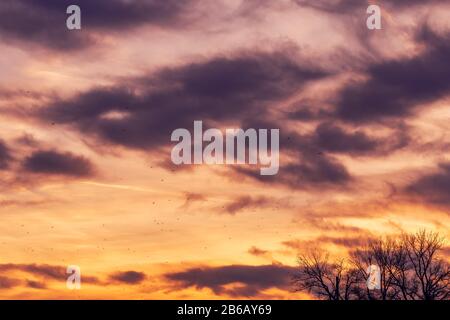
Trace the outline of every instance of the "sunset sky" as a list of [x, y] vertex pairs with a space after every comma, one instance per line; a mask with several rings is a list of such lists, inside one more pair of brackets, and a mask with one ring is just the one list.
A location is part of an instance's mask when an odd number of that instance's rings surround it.
[[[1, 0], [0, 9], [0, 299], [219, 299], [224, 298], [303, 299], [308, 295], [292, 292], [291, 281], [298, 253], [323, 248], [339, 258], [376, 236], [394, 236], [424, 228], [436, 231], [450, 240], [450, 1], [442, 0], [269, 0]], [[171, 161], [171, 132], [179, 127], [193, 131], [193, 120], [200, 120], [209, 128], [280, 129], [280, 170], [276, 176], [261, 176], [258, 167], [246, 165], [206, 165], [174, 166]], [[82, 16], [82, 30], [66, 29], [66, 8], [72, 4], [80, 5]], [[368, 30], [366, 23], [369, 2], [382, 8], [382, 30]], [[82, 290], [66, 289], [66, 266], [79, 265], [82, 275]]]

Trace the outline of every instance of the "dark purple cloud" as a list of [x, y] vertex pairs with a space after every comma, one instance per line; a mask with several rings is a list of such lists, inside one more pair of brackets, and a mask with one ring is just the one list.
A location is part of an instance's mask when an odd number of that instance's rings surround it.
[[[111, 0], [99, 0], [93, 1], [85, 0], [3, 0], [0, 3], [0, 35], [11, 41], [18, 40], [25, 43], [32, 43], [55, 50], [68, 50], [85, 48], [96, 43], [96, 33], [103, 32], [109, 35], [142, 25], [175, 26], [182, 24], [182, 16], [192, 6], [193, 0], [182, 1], [174, 0], [145, 0], [133, 1]], [[69, 5], [77, 5], [81, 7], [82, 25], [82, 30], [69, 31], [66, 26], [67, 15], [66, 10]]]
[[[287, 290], [290, 286], [292, 276], [296, 268], [280, 265], [244, 266], [246, 265], [233, 265], [229, 266], [192, 268], [181, 272], [169, 273], [165, 275], [167, 279], [178, 283], [180, 288], [194, 287], [199, 289], [208, 288], [218, 295], [225, 294], [237, 297], [252, 297], [262, 293], [265, 289], [276, 288], [283, 290]], [[236, 288], [225, 288], [231, 284], [236, 284], [241, 285]]]
[[410, 184], [405, 188], [405, 192], [410, 195], [417, 197], [422, 201], [429, 204], [450, 207], [450, 163], [442, 163], [439, 167], [439, 169], [431, 173], [425, 174]]
[[[187, 63], [181, 66], [164, 68], [140, 78], [121, 81], [110, 87], [94, 88], [68, 99], [58, 100], [39, 110], [37, 117], [44, 121], [77, 128], [83, 134], [110, 144], [154, 152], [164, 150], [171, 145], [169, 139], [172, 130], [179, 128], [191, 128], [194, 120], [203, 120], [205, 128], [230, 123], [246, 128], [282, 128], [283, 124], [274, 116], [272, 106], [296, 94], [308, 83], [326, 78], [330, 74], [311, 64], [307, 64], [287, 53], [242, 52], [234, 55], [214, 57], [203, 61]], [[282, 184], [291, 188], [343, 186], [352, 181], [352, 177], [345, 167], [331, 154], [335, 153], [354, 155], [379, 156], [404, 147], [410, 142], [407, 131], [403, 131], [402, 118], [412, 114], [416, 106], [439, 99], [447, 94], [450, 87], [450, 63], [447, 57], [450, 51], [443, 38], [424, 28], [418, 37], [419, 41], [429, 45], [423, 53], [410, 58], [377, 62], [367, 67], [368, 81], [349, 83], [338, 95], [333, 109], [326, 112], [315, 111], [311, 116], [322, 120], [312, 135], [301, 136], [282, 130], [281, 153], [290, 153], [290, 159], [281, 165], [279, 174], [273, 177], [258, 175], [256, 171], [239, 168], [235, 170], [238, 174], [249, 176], [262, 182]], [[362, 130], [351, 126], [385, 119], [394, 119], [399, 130], [384, 139], [372, 137]]]
[[33, 289], [46, 289], [47, 287], [45, 283], [43, 282], [36, 281], [32, 280], [26, 280], [26, 286]]
[[142, 282], [146, 279], [146, 277], [145, 273], [134, 271], [125, 271], [123, 272], [117, 272], [113, 274], [109, 277], [111, 281], [123, 283], [133, 285], [138, 284]]
[[351, 152], [362, 153], [372, 151], [377, 148], [379, 142], [369, 137], [363, 132], [359, 131], [352, 133], [347, 133], [341, 128], [329, 123], [323, 123], [316, 128], [314, 139], [317, 146], [324, 150], [334, 152]]
[[20, 285], [21, 281], [17, 279], [1, 276], [0, 277], [0, 290], [6, 289], [10, 289]]
[[383, 61], [370, 66], [367, 71], [368, 80], [364, 82], [349, 83], [341, 93], [336, 105], [336, 116], [344, 121], [359, 122], [377, 121], [391, 118], [400, 118], [411, 116], [416, 107], [440, 99], [450, 93], [450, 62], [448, 58], [450, 54], [449, 35], [438, 35], [425, 26], [421, 30], [418, 36], [418, 41], [427, 47], [425, 51], [417, 56], [395, 60]]
[[252, 170], [246, 167], [235, 167], [236, 173], [249, 177], [266, 184], [277, 184], [286, 186], [295, 189], [321, 188], [325, 188], [338, 186], [343, 187], [352, 181], [352, 177], [345, 167], [332, 157], [320, 154], [313, 154], [309, 155], [300, 155], [298, 162], [280, 165], [279, 174], [272, 176], [261, 176], [258, 171]]
[[259, 248], [255, 246], [252, 246], [248, 251], [248, 253], [254, 256], [260, 257], [261, 256], [265, 256], [270, 253], [269, 251], [262, 249]]
[[4, 0], [0, 2], [0, 35], [4, 41], [9, 42], [19, 41], [28, 44], [35, 44], [57, 50], [68, 50], [86, 47], [94, 41], [87, 32], [70, 32], [66, 26], [66, 8], [61, 0], [60, 8], [47, 8], [48, 4], [56, 5], [59, 1], [8, 0]]
[[7, 169], [12, 158], [10, 151], [8, 147], [3, 140], [0, 140], [0, 170], [2, 170]]
[[317, 127], [312, 137], [312, 142], [320, 151], [335, 153], [344, 153], [354, 155], [376, 155], [380, 156], [388, 152], [391, 152], [404, 147], [411, 141], [405, 130], [398, 130], [384, 139], [371, 137], [362, 130], [346, 130], [329, 122], [324, 122]]
[[223, 209], [226, 213], [233, 215], [242, 210], [249, 209], [269, 207], [273, 206], [276, 201], [277, 200], [265, 197], [258, 197], [242, 196], [233, 200], [225, 205]]
[[[194, 120], [204, 120], [205, 127], [216, 122], [239, 122], [257, 117], [269, 116], [269, 105], [286, 97], [301, 89], [306, 83], [326, 77], [326, 73], [310, 66], [303, 66], [287, 55], [280, 53], [269, 54], [263, 53], [247, 53], [228, 57], [217, 57], [201, 62], [189, 63], [180, 67], [166, 68], [150, 75], [108, 88], [98, 88], [79, 94], [68, 100], [57, 101], [40, 111], [38, 116], [45, 121], [74, 126], [85, 134], [90, 134], [106, 142], [131, 148], [149, 150], [168, 146], [170, 142], [170, 135], [173, 130], [179, 128], [191, 128]], [[121, 117], [107, 117], [110, 112], [121, 112]]]
[[[339, 14], [343, 14], [359, 12], [365, 15], [367, 7], [371, 4], [376, 4], [382, 7], [387, 7], [391, 8], [395, 10], [416, 5], [424, 4], [424, 1], [420, 0], [379, 0], [375, 2], [366, 0], [292, 0], [297, 4], [302, 7], [307, 7], [331, 13]], [[438, 3], [447, 3], [449, 0], [428, 0], [425, 4]]]
[[[58, 281], [62, 281], [64, 284], [67, 279], [68, 275], [66, 272], [66, 267], [62, 266], [55, 265], [41, 264], [18, 264], [8, 263], [6, 264], [0, 264], [0, 273], [5, 273], [9, 272], [20, 271], [26, 273], [44, 280]], [[34, 280], [27, 280], [25, 283], [26, 286], [36, 288], [45, 288], [46, 283]], [[101, 284], [98, 278], [92, 276], [86, 275], [82, 275], [82, 282], [86, 283], [95, 284]]]
[[[253, 178], [261, 182], [272, 184], [282, 184], [294, 189], [306, 189], [312, 187], [343, 187], [352, 182], [353, 178], [344, 165], [333, 154], [343, 154], [353, 156], [362, 156], [379, 157], [406, 147], [411, 142], [408, 133], [408, 128], [401, 124], [385, 137], [372, 137], [362, 129], [342, 122], [328, 120], [328, 114], [325, 121], [319, 123], [311, 134], [300, 134], [285, 127], [282, 122], [272, 118], [265, 119], [260, 116], [244, 122], [244, 127], [257, 128], [283, 128], [280, 132], [280, 153], [290, 157], [290, 161], [281, 161], [279, 173], [275, 176], [262, 176], [247, 167], [234, 167], [236, 172]], [[303, 122], [299, 121], [297, 125], [302, 126]]]
[[67, 277], [66, 272], [66, 268], [59, 266], [48, 265], [42, 264], [44, 265], [30, 264], [0, 264], [0, 272], [13, 271], [20, 271], [32, 274], [46, 279], [59, 280], [65, 280]]
[[69, 153], [62, 153], [50, 150], [51, 151], [35, 151], [32, 155], [25, 159], [23, 166], [25, 170], [34, 173], [53, 175], [58, 175], [74, 177], [85, 177], [93, 175], [94, 171], [93, 165], [87, 158]]
[[[298, 92], [309, 82], [326, 78], [330, 74], [310, 64], [306, 65], [290, 55], [278, 52], [272, 54], [247, 52], [229, 56], [217, 57], [203, 61], [188, 63], [182, 66], [165, 68], [148, 75], [109, 87], [95, 88], [76, 95], [70, 99], [59, 100], [40, 110], [38, 115], [42, 120], [75, 127], [85, 134], [108, 143], [136, 149], [156, 151], [170, 145], [169, 137], [173, 130], [179, 128], [191, 128], [194, 120], [203, 120], [206, 127], [227, 123], [241, 123], [242, 128], [281, 128], [283, 124], [273, 118], [270, 107]], [[314, 116], [328, 120], [319, 125], [312, 136], [297, 136], [282, 130], [281, 152], [297, 152], [290, 164], [283, 164], [279, 174], [274, 177], [262, 177], [252, 171], [240, 168], [236, 170], [239, 174], [250, 176], [260, 181], [278, 183], [294, 188], [303, 188], [312, 185], [321, 186], [344, 185], [352, 181], [349, 172], [338, 160], [326, 153], [343, 153], [353, 155], [380, 155], [404, 147], [408, 142], [407, 133], [402, 133], [385, 139], [373, 138], [361, 130], [333, 125], [329, 121], [334, 114], [346, 122], [352, 117], [358, 118], [359, 106], [364, 117], [373, 111], [383, 113], [382, 108], [373, 107], [364, 101], [352, 105], [346, 97], [358, 98], [358, 93], [354, 94], [353, 90], [362, 86], [374, 91], [374, 96], [381, 96], [372, 84], [360, 83], [355, 86], [351, 84], [344, 90], [334, 112], [315, 112]], [[383, 74], [384, 64], [371, 67], [374, 75]], [[400, 96], [409, 94], [408, 84], [400, 84], [405, 87]], [[120, 116], [109, 117], [114, 112]], [[398, 67], [398, 74], [404, 70]]]
[[313, 103], [306, 104], [301, 102], [296, 102], [289, 107], [294, 110], [286, 112], [286, 119], [293, 120], [298, 120], [302, 122], [306, 122], [310, 121], [331, 119], [333, 115], [333, 112], [322, 108], [318, 106]]

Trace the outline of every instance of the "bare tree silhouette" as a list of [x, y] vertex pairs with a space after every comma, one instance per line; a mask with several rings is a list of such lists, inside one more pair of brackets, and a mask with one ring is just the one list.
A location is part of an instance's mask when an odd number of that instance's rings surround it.
[[324, 253], [319, 250], [315, 251], [305, 255], [299, 255], [298, 262], [300, 266], [299, 271], [294, 277], [293, 281], [296, 291], [306, 291], [322, 299], [331, 300], [349, 300], [359, 296], [360, 292], [356, 290], [357, 284], [361, 282], [360, 275], [357, 270], [349, 268], [348, 263], [343, 259], [336, 262], [330, 262], [328, 253]]
[[370, 300], [374, 299], [379, 300], [391, 300], [398, 299], [399, 289], [393, 285], [394, 279], [390, 271], [392, 264], [392, 258], [395, 254], [397, 247], [395, 241], [388, 239], [384, 240], [378, 239], [369, 242], [366, 248], [358, 249], [351, 253], [350, 262], [360, 275], [361, 278], [366, 279], [368, 278], [367, 270], [368, 266], [373, 264], [378, 266], [380, 269], [380, 289], [372, 292], [365, 285], [365, 298]]
[[[348, 259], [341, 259], [337, 261], [331, 261], [328, 253], [316, 250], [308, 254], [300, 254], [298, 258], [299, 269], [292, 279], [295, 291], [306, 291], [320, 299], [335, 300], [444, 300], [450, 299], [450, 267], [447, 261], [439, 257], [439, 253], [444, 247], [445, 239], [437, 233], [422, 230], [414, 234], [403, 234], [398, 239], [388, 238], [369, 241], [366, 246], [353, 251]], [[374, 290], [368, 290], [366, 283], [368, 277], [367, 267], [374, 264], [380, 268], [380, 289]]]
[[443, 259], [438, 257], [438, 252], [444, 247], [445, 239], [437, 234], [423, 230], [414, 235], [403, 235], [402, 242], [402, 248], [405, 252], [407, 270], [410, 272], [405, 272], [400, 279], [402, 284], [405, 285], [405, 291], [409, 293], [410, 298], [416, 300], [442, 300], [450, 298], [450, 268], [448, 263]]

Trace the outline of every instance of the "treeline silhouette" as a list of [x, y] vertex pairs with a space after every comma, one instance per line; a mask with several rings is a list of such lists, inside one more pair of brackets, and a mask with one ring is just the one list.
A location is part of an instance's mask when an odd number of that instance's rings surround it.
[[[364, 247], [352, 251], [347, 259], [331, 260], [329, 253], [319, 250], [299, 255], [298, 260], [299, 267], [297, 272], [293, 277], [294, 290], [307, 292], [320, 299], [331, 300], [448, 300], [450, 296], [450, 269], [449, 264], [442, 256], [445, 243], [445, 238], [434, 232], [422, 230], [413, 234], [404, 234], [396, 238], [381, 238], [369, 241]], [[378, 265], [380, 272], [380, 289], [369, 290], [367, 284], [369, 265]]]

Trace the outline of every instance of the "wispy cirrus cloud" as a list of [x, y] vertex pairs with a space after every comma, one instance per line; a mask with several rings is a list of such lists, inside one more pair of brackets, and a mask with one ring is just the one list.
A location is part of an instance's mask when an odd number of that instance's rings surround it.
[[7, 264], [0, 264], [0, 272], [4, 273], [10, 271], [20, 271], [24, 272], [41, 277], [45, 279], [54, 280], [62, 280], [67, 279], [66, 268], [60, 266], [41, 264], [14, 264], [11, 263]]

